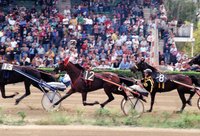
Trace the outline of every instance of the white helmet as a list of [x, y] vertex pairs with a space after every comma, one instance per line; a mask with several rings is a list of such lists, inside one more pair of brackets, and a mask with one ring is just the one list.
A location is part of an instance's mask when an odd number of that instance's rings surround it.
[[144, 73], [150, 73], [151, 75], [152, 71], [151, 69], [146, 69], [145, 68]]

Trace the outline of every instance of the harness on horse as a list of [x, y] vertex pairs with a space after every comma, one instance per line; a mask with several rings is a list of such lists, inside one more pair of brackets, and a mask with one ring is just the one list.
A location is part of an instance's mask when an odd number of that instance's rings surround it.
[[164, 89], [165, 87], [165, 83], [167, 80], [167, 79], [166, 75], [165, 75], [161, 73], [159, 73], [158, 75], [157, 73], [156, 79], [155, 77], [157, 84], [158, 82], [158, 88], [160, 89]]

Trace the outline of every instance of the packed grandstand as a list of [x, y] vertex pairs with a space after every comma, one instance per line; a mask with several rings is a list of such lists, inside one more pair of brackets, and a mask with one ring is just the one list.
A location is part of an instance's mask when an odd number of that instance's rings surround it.
[[[0, 10], [0, 62], [8, 61], [18, 65], [30, 65], [34, 67], [54, 67], [65, 57], [70, 56], [70, 61], [77, 63], [84, 67], [89, 67], [105, 69], [107, 68], [122, 69], [128, 69], [142, 58], [146, 58], [147, 63], [150, 59], [150, 49], [153, 48], [151, 44], [155, 38], [152, 33], [151, 29], [157, 29], [159, 33], [159, 38], [164, 40], [163, 52], [159, 52], [159, 64], [167, 66], [172, 70], [180, 70], [182, 67], [182, 62], [188, 57], [182, 52], [177, 50], [176, 45], [173, 38], [176, 30], [176, 26], [180, 25], [178, 19], [168, 20], [166, 10], [162, 0], [125, 0], [121, 1], [111, 0], [92, 0], [89, 4], [85, 1], [74, 3], [71, 7], [67, 6], [61, 12], [57, 6], [58, 2], [53, 0], [39, 0], [30, 8], [23, 6], [18, 6], [12, 3], [5, 5], [7, 10]], [[144, 18], [144, 8], [149, 8], [151, 12], [149, 18]], [[39, 4], [40, 8], [36, 8]]]

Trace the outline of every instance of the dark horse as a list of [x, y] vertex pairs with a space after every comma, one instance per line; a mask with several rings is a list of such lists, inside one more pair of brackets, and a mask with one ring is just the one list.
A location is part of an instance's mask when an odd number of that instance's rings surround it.
[[[1, 93], [3, 98], [12, 98], [18, 94], [18, 92], [14, 93], [16, 94], [8, 95], [6, 97], [5, 90], [5, 85], [10, 84], [21, 82], [24, 82], [25, 88], [25, 94], [20, 97], [21, 98], [16, 99], [16, 104], [15, 102], [16, 106], [22, 99], [31, 94], [30, 89], [30, 85], [32, 85], [41, 90], [38, 84], [30, 79], [14, 71], [12, 71], [2, 70], [1, 68], [3, 64], [1, 62], [0, 67], [0, 87]], [[43, 71], [35, 69], [31, 67], [27, 66], [14, 66], [14, 68], [19, 70], [35, 78], [45, 80], [43, 81], [50, 82], [54, 82], [55, 80], [54, 76]]]
[[191, 60], [190, 60], [188, 64], [190, 65], [195, 64], [196, 64], [200, 65], [200, 53], [199, 55], [195, 57]]
[[89, 82], [84, 79], [83, 76], [83, 71], [84, 69], [80, 66], [78, 66], [74, 64], [69, 61], [69, 58], [66, 58], [65, 61], [61, 62], [59, 65], [59, 69], [62, 71], [66, 71], [69, 75], [71, 79], [72, 83], [71, 88], [59, 101], [54, 104], [55, 105], [59, 104], [59, 103], [72, 94], [76, 92], [78, 92], [82, 94], [82, 102], [84, 106], [89, 105], [93, 106], [91, 105], [99, 104], [99, 102], [97, 101], [90, 103], [87, 102], [87, 93], [93, 91], [103, 88], [105, 92], [108, 97], [108, 99], [104, 102], [100, 104], [102, 108], [108, 103], [114, 100], [113, 93], [122, 95], [126, 100], [127, 98], [127, 96], [125, 92], [123, 91], [119, 91], [117, 86], [103, 80], [101, 79], [106, 79], [115, 83], [120, 84], [120, 80], [118, 76], [119, 75], [113, 74], [115, 73], [106, 72], [99, 74], [101, 73], [95, 73], [94, 76], [94, 80]]
[[[161, 93], [166, 92], [173, 91], [171, 90], [177, 89], [179, 96], [182, 102], [182, 106], [179, 112], [182, 112], [187, 104], [191, 105], [191, 100], [195, 93], [195, 92], [184, 86], [174, 83], [173, 80], [176, 81], [178, 81], [185, 84], [189, 85], [193, 85], [193, 82], [195, 85], [199, 85], [198, 82], [198, 80], [193, 76], [191, 76], [191, 77], [180, 74], [172, 75], [174, 74], [166, 74], [164, 75], [166, 80], [165, 82], [159, 83], [157, 80], [159, 74], [161, 74], [157, 69], [153, 67], [148, 64], [143, 60], [142, 60], [136, 64], [136, 65], [131, 68], [131, 71], [135, 72], [137, 71], [141, 71], [144, 78], [144, 70], [148, 68], [152, 70], [152, 77], [154, 81], [154, 85], [153, 89], [151, 93], [151, 102], [150, 109], [147, 111], [150, 112], [152, 111], [155, 98], [156, 93], [159, 92]], [[190, 94], [189, 98], [186, 101], [185, 94]]]

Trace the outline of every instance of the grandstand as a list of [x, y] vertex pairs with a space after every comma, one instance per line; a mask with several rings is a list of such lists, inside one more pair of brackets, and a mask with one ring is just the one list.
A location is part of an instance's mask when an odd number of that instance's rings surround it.
[[35, 67], [52, 67], [65, 57], [71, 55], [70, 60], [83, 66], [99, 67], [104, 68], [120, 68], [119, 65], [125, 61], [127, 67], [123, 67], [123, 69], [127, 69], [137, 61], [144, 57], [151, 65], [158, 65], [162, 60], [167, 64], [171, 64], [175, 65], [183, 56], [180, 55], [177, 50], [170, 48], [175, 44], [174, 31], [176, 28], [171, 24], [172, 28], [168, 27], [171, 22], [167, 20], [167, 14], [162, 0], [137, 0], [133, 1], [129, 0], [92, 0], [88, 1], [74, 0], [73, 1], [67, 0], [38, 0], [30, 2], [18, 1], [14, 1], [10, 2], [9, 6], [4, 5], [5, 10], [1, 10], [0, 15], [0, 33], [1, 49], [0, 54], [3, 61], [11, 61], [16, 64], [21, 65], [31, 65]]

